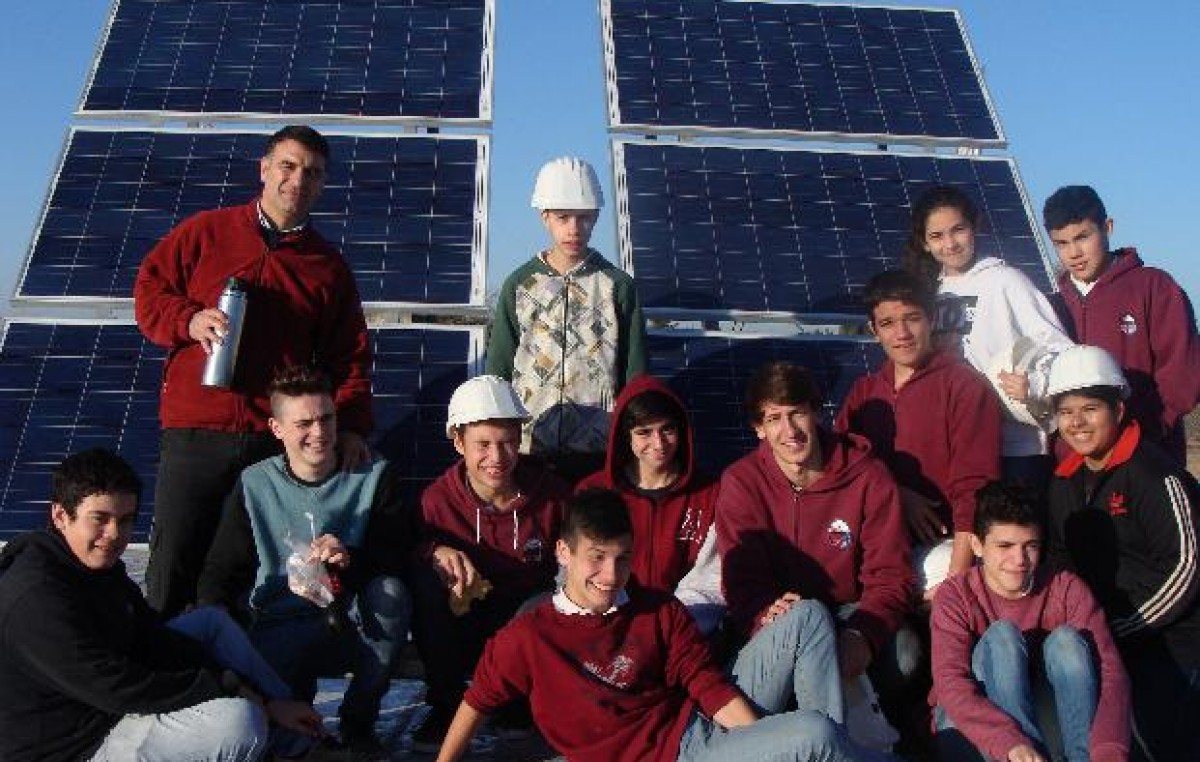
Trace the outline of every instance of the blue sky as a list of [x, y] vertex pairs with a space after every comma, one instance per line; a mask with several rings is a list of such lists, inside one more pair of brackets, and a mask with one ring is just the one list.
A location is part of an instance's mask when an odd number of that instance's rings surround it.
[[[1195, 301], [1200, 297], [1200, 258], [1196, 241], [1200, 177], [1200, 148], [1188, 138], [1200, 123], [1200, 99], [1195, 95], [1200, 59], [1194, 31], [1200, 27], [1200, 4], [1185, 0], [1134, 3], [1127, 0], [965, 0], [948, 7], [960, 8], [1035, 210], [1058, 185], [1089, 182], [1100, 191], [1115, 221], [1114, 245], [1137, 245], [1147, 263], [1169, 270]], [[498, 0], [490, 225], [490, 280], [493, 284], [545, 242], [542, 228], [528, 201], [535, 171], [545, 159], [564, 154], [582, 155], [599, 167], [611, 200], [597, 3], [592, 0]], [[7, 3], [0, 31], [0, 98], [6, 115], [0, 160], [0, 294], [5, 302], [11, 294], [110, 5], [106, 0], [19, 0]], [[602, 219], [593, 243], [615, 259], [614, 227], [609, 209]], [[930, 7], [937, 3], [890, 2], [877, 4]]]

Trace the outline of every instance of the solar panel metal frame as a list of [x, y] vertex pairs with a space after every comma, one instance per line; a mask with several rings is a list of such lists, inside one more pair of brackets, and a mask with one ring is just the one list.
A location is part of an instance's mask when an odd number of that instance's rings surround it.
[[[455, 141], [474, 141], [477, 146], [475, 171], [471, 255], [471, 274], [468, 301], [444, 303], [392, 301], [364, 301], [364, 309], [370, 310], [446, 312], [460, 306], [484, 306], [486, 294], [490, 160], [490, 136], [469, 134], [439, 134], [433, 135], [391, 131], [373, 131], [331, 130], [321, 133], [327, 137], [346, 137], [350, 138]], [[269, 129], [172, 127], [168, 128], [123, 125], [119, 126], [70, 126], [64, 139], [51, 181], [46, 190], [36, 226], [30, 238], [25, 259], [20, 269], [12, 301], [15, 306], [98, 306], [105, 309], [117, 309], [132, 305], [132, 292], [128, 298], [106, 297], [90, 295], [30, 295], [22, 292], [43, 228], [50, 211], [50, 202], [58, 185], [71, 144], [76, 133], [139, 133], [204, 135], [261, 135], [265, 139], [275, 131]], [[321, 202], [317, 201], [315, 216], [321, 217]]]
[[[481, 326], [415, 325], [393, 325], [371, 326], [372, 345], [379, 343], [381, 335], [391, 332], [421, 334], [423, 339], [432, 333], [452, 333], [466, 336], [466, 353], [463, 359], [463, 374], [467, 379], [481, 372], [484, 332]], [[152, 347], [156, 356], [165, 355], [166, 350], [152, 344], [137, 332], [135, 323], [129, 319], [23, 318], [7, 318], [0, 322], [0, 351], [7, 350], [10, 327], [17, 325], [41, 325], [57, 327], [100, 327], [113, 326], [132, 329], [144, 346]], [[0, 485], [0, 514], [13, 507], [36, 516], [35, 523], [38, 527], [44, 523], [49, 499], [49, 478], [46, 479], [45, 491], [23, 499], [19, 491], [15, 498], [21, 501], [15, 505], [12, 481], [14, 460], [7, 471], [0, 472], [4, 480]], [[447, 466], [456, 456], [450, 444], [444, 437], [445, 406], [453, 389], [443, 383], [436, 408], [436, 441], [420, 440], [421, 446], [444, 447]], [[153, 438], [150, 443], [141, 443], [146, 447], [153, 447], [157, 453], [159, 428], [158, 409], [159, 398], [158, 389], [161, 373], [156, 371], [140, 394], [144, 397], [149, 393], [153, 400], [153, 408], [149, 415], [150, 425], [139, 427], [136, 431], [149, 428], [153, 430]], [[406, 420], [405, 415], [419, 416], [423, 406], [417, 405], [401, 411], [376, 411], [377, 430], [380, 437], [386, 436], [389, 431], [397, 430]], [[153, 502], [154, 461], [150, 462], [130, 457], [146, 485], [143, 496], [143, 505], [151, 506]], [[401, 464], [406, 471], [402, 479], [409, 494], [437, 474], [413, 478], [407, 471], [414, 463]], [[137, 536], [143, 539], [147, 531], [151, 510], [144, 510], [139, 518]], [[33, 386], [26, 390], [6, 386], [6, 392], [27, 391], [34, 397], [40, 386]], [[117, 432], [122, 439], [132, 436], [127, 421]], [[57, 461], [55, 457], [54, 462], [38, 461], [47, 476]], [[416, 393], [428, 390], [431, 379], [426, 379], [414, 389]], [[71, 423], [72, 437], [79, 435], [77, 430], [82, 424], [77, 417]], [[128, 405], [133, 403], [132, 395], [139, 390], [133, 390], [120, 396]], [[17, 423], [23, 427], [30, 422], [28, 410], [24, 419], [5, 423]], [[13, 441], [14, 457], [22, 453], [20, 441]], [[24, 529], [0, 529], [0, 543], [5, 534]], [[97, 347], [88, 357], [92, 359], [104, 353]], [[79, 399], [81, 406], [90, 396], [86, 392]], [[87, 376], [81, 382], [86, 385], [94, 380]], [[155, 365], [161, 365], [161, 356], [153, 359]], [[423, 372], [432, 367], [422, 364], [419, 369]], [[73, 446], [71, 451], [79, 450], [82, 445]], [[2, 446], [6, 447], [11, 443], [3, 441]], [[28, 506], [36, 506], [36, 510], [29, 510]], [[41, 477], [41, 469], [36, 474]]]
[[360, 115], [332, 113], [236, 112], [179, 111], [167, 110], [104, 110], [86, 108], [86, 101], [96, 77], [117, 13], [121, 0], [111, 0], [111, 7], [95, 52], [75, 110], [75, 117], [80, 119], [144, 121], [157, 124], [169, 121], [181, 121], [274, 123], [363, 124], [385, 125], [467, 127], [487, 128], [491, 126], [494, 83], [495, 0], [484, 0], [483, 36], [480, 65], [480, 85], [478, 115], [472, 118], [447, 118], [419, 115], [403, 116]]
[[600, 0], [601, 28], [605, 73], [606, 105], [610, 133], [633, 133], [637, 134], [690, 137], [729, 137], [766, 140], [801, 140], [831, 142], [890, 144], [911, 144], [929, 146], [959, 146], [981, 148], [1007, 148], [1007, 138], [960, 11], [946, 8], [827, 2], [816, 0], [718, 0], [719, 2], [780, 5], [806, 5], [903, 11], [947, 12], [953, 14], [960, 31], [988, 112], [996, 132], [996, 138], [984, 138], [882, 133], [863, 133], [722, 127], [682, 124], [663, 124], [624, 122], [621, 115], [615, 43], [613, 39], [612, 0]]
[[[738, 151], [759, 151], [922, 159], [926, 160], [1003, 163], [1010, 167], [1025, 217], [1030, 223], [1031, 237], [1039, 253], [1047, 284], [1053, 288], [1055, 269], [1036, 224], [1029, 197], [1015, 160], [1005, 156], [965, 156], [892, 150], [840, 149], [802, 145], [774, 146], [747, 143], [706, 141], [702, 143], [665, 142], [653, 139], [612, 138], [610, 148], [614, 176], [615, 216], [620, 266], [637, 281], [637, 269], [634, 254], [629, 204], [629, 191], [624, 151], [626, 146], [646, 146], [654, 148], [677, 150], [731, 149]], [[674, 306], [646, 306], [643, 300], [643, 310], [648, 317], [656, 319], [691, 321], [729, 320], [751, 322], [795, 322], [805, 324], [845, 323], [851, 324], [864, 322], [861, 311], [805, 311], [801, 312], [736, 308], [690, 308]]]
[[[874, 338], [861, 335], [823, 335], [819, 334], [783, 335], [764, 333], [682, 329], [653, 329], [649, 331], [648, 347], [653, 350], [664, 341], [677, 341], [684, 345], [697, 341], [716, 340], [728, 343], [728, 350], [717, 347], [713, 353], [727, 351], [736, 352], [737, 345], [768, 344], [773, 357], [805, 365], [801, 352], [821, 347], [861, 347], [863, 362], [861, 366], [837, 366], [849, 370], [854, 375], [841, 379], [840, 389], [829, 383], [830, 367], [810, 367], [825, 399], [820, 412], [823, 426], [830, 427], [842, 402], [842, 397], [859, 376], [858, 370], [871, 372], [883, 362], [883, 352]], [[693, 365], [673, 367], [670, 372], [659, 366], [663, 359], [663, 349], [651, 351], [649, 372], [666, 382], [683, 397], [694, 425], [700, 432], [697, 448], [700, 461], [710, 468], [727, 465], [734, 459], [752, 451], [756, 445], [754, 433], [741, 408], [746, 380], [758, 366], [729, 364], [741, 371], [723, 380], [731, 382], [730, 388], [706, 396], [721, 400], [722, 410], [715, 415], [699, 394], [679, 382], [678, 376], [692, 371]], [[714, 372], [704, 369], [701, 362], [696, 377], [710, 383], [714, 380]], [[741, 447], [735, 449], [728, 436], [734, 432]], [[785, 349], [790, 346], [797, 348], [797, 357], [789, 357]], [[723, 419], [737, 419], [737, 427], [730, 428]], [[719, 458], [723, 451], [728, 451], [728, 459]]]

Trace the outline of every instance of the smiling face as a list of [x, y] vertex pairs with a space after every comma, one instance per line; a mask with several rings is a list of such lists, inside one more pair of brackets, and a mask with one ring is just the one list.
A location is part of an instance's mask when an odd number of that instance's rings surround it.
[[819, 468], [822, 463], [822, 456], [819, 438], [817, 416], [811, 405], [806, 403], [795, 405], [766, 402], [761, 405], [761, 417], [754, 427], [758, 438], [767, 442], [777, 463], [789, 479], [797, 484], [799, 474], [811, 468]]
[[586, 252], [599, 213], [594, 210], [546, 210], [541, 212], [541, 217], [551, 239], [552, 245], [552, 253], [568, 261], [576, 261], [582, 258]]
[[98, 571], [110, 568], [118, 561], [130, 540], [137, 509], [137, 496], [126, 493], [111, 494], [93, 494], [86, 497], [76, 506], [73, 518], [63, 505], [54, 502], [51, 507], [51, 517], [53, 525], [62, 535], [76, 558], [87, 568]]
[[325, 183], [326, 163], [324, 157], [295, 140], [285, 139], [276, 144], [269, 154], [260, 160], [260, 176], [263, 187], [261, 201], [263, 211], [278, 228], [287, 229], [303, 223], [308, 217], [311, 209], [320, 196]]
[[295, 474], [305, 480], [316, 481], [325, 477], [337, 466], [338, 458], [336, 450], [337, 439], [335, 407], [328, 394], [303, 394], [298, 396], [275, 395], [272, 401], [275, 414], [269, 421], [270, 430], [283, 444], [289, 465]]
[[871, 329], [889, 359], [900, 369], [917, 369], [926, 362], [933, 350], [931, 322], [924, 309], [917, 305], [897, 300], [888, 300], [879, 303], [872, 311]]
[[1085, 463], [1095, 471], [1103, 468], [1120, 434], [1120, 421], [1124, 414], [1124, 403], [1117, 403], [1115, 408], [1106, 401], [1098, 398], [1067, 392], [1059, 397], [1055, 406], [1058, 429], [1064, 441], [1075, 451], [1084, 457]]
[[583, 534], [575, 538], [573, 547], [561, 538], [556, 544], [556, 554], [558, 562], [565, 570], [564, 591], [568, 599], [578, 606], [596, 614], [602, 614], [610, 610], [615, 604], [619, 594], [629, 580], [632, 554], [632, 535], [625, 535], [609, 540], [597, 540]]
[[469, 424], [458, 428], [453, 434], [453, 443], [456, 450], [464, 459], [468, 481], [475, 492], [481, 499], [489, 502], [498, 497], [508, 497], [517, 491], [515, 480], [515, 470], [518, 463], [521, 428], [519, 421], [488, 420]]
[[924, 245], [929, 253], [941, 266], [943, 275], [960, 275], [969, 270], [974, 261], [975, 253], [975, 232], [972, 224], [958, 208], [946, 206], [933, 209], [926, 219], [924, 238]]
[[1063, 266], [1075, 280], [1085, 283], [1091, 283], [1102, 275], [1110, 263], [1109, 240], [1113, 224], [1110, 218], [1101, 226], [1094, 219], [1086, 219], [1050, 231], [1050, 237]]
[[988, 529], [985, 537], [982, 541], [974, 535], [970, 536], [973, 553], [980, 558], [983, 576], [986, 584], [991, 591], [1002, 598], [1013, 600], [1025, 596], [1032, 587], [1033, 577], [1041, 556], [1041, 533], [1037, 527], [1006, 523], [995, 523]]
[[630, 448], [638, 463], [639, 472], [645, 475], [668, 473], [676, 468], [676, 461], [680, 440], [680, 432], [677, 422], [665, 419], [658, 419], [634, 426], [630, 431]]

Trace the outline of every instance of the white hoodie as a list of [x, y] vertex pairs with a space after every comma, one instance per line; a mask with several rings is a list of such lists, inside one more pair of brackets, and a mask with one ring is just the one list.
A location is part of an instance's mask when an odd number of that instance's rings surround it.
[[[1014, 345], [1023, 336], [1048, 350], [1029, 370], [1029, 397], [1033, 400], [1044, 399], [1050, 364], [1057, 353], [1073, 345], [1048, 300], [1023, 272], [994, 257], [985, 257], [976, 260], [966, 274], [940, 277], [936, 330], [955, 332], [962, 336], [962, 352], [966, 360], [989, 380], [1004, 400], [991, 367], [1012, 367], [1011, 357]], [[1002, 456], [1014, 457], [1043, 454], [1047, 453], [1046, 434], [1041, 428], [1006, 417], [1003, 423]]]

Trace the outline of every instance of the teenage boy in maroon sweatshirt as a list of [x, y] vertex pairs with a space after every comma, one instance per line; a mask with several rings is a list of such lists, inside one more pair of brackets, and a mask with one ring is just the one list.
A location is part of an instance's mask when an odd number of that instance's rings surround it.
[[1045, 513], [1042, 495], [1020, 486], [991, 481], [980, 490], [971, 544], [980, 564], [941, 586], [934, 601], [932, 620], [934, 688], [929, 701], [934, 707], [940, 759], [970, 762], [986, 758], [1011, 762], [1047, 762], [1045, 715], [1034, 710], [1036, 692], [1048, 688], [1054, 699], [1055, 719], [1067, 762], [1125, 762], [1129, 757], [1130, 717], [1129, 681], [1102, 609], [1085, 582], [1073, 573], [1041, 566], [1043, 534], [1039, 516]]
[[[488, 638], [510, 619], [528, 599], [553, 590], [557, 567], [552, 546], [558, 535], [562, 506], [572, 490], [537, 459], [519, 454], [521, 425], [530, 416], [508, 382], [498, 377], [485, 375], [468, 380], [456, 390], [449, 403], [447, 432], [461, 458], [423, 492], [418, 520], [418, 545], [411, 574], [414, 605], [413, 637], [424, 666], [430, 711], [412, 734], [412, 747], [419, 752], [436, 752], [465, 689], [465, 682]], [[517, 705], [496, 718], [502, 734], [528, 732], [528, 719]], [[485, 594], [479, 586], [485, 581], [490, 588]]]
[[[868, 282], [864, 295], [870, 329], [888, 358], [879, 369], [857, 380], [844, 401], [834, 428], [867, 437], [876, 456], [884, 460], [899, 486], [901, 502], [914, 546], [931, 547], [952, 536], [953, 547], [948, 569], [939, 569], [937, 579], [969, 570], [973, 560], [971, 542], [976, 490], [989, 481], [1000, 477], [1001, 413], [995, 393], [984, 378], [956, 357], [933, 346], [931, 318], [935, 297], [921, 281], [905, 271], [893, 270], [878, 274]], [[931, 599], [933, 589], [922, 591]]]
[[1063, 266], [1054, 300], [1065, 328], [1074, 341], [1103, 348], [1116, 359], [1132, 389], [1126, 405], [1129, 416], [1140, 424], [1142, 435], [1167, 450], [1182, 465], [1186, 465], [1186, 439], [1182, 419], [1200, 403], [1200, 344], [1194, 311], [1186, 294], [1166, 271], [1144, 266], [1135, 248], [1109, 249], [1113, 223], [1096, 191], [1088, 186], [1064, 186], [1048, 197], [1043, 209], [1043, 221]]
[[722, 477], [717, 512], [717, 535], [727, 602], [734, 623], [747, 638], [804, 599], [820, 600], [845, 618], [838, 635], [838, 658], [843, 677], [856, 677], [872, 666], [871, 678], [882, 695], [900, 689], [916, 668], [921, 649], [914, 635], [900, 626], [909, 610], [912, 587], [908, 539], [896, 483], [883, 462], [871, 456], [869, 443], [857, 435], [832, 432], [817, 424], [822, 403], [815, 383], [807, 369], [785, 362], [772, 362], [759, 369], [748, 383], [744, 405], [761, 445], [728, 468]]
[[[630, 578], [633, 531], [628, 511], [618, 493], [595, 488], [572, 497], [555, 552], [565, 571], [565, 583], [554, 597], [509, 623], [489, 642], [438, 756], [440, 762], [460, 759], [489, 712], [518, 697], [529, 696], [537, 724], [550, 745], [573, 762], [654, 762], [770, 759], [782, 762], [895, 760], [893, 756], [858, 748], [831, 716], [843, 713], [831, 617], [818, 603], [800, 607], [788, 648], [763, 649], [734, 664], [735, 687], [715, 660], [682, 604], [665, 592], [626, 585]], [[800, 709], [778, 715], [792, 699]]]

